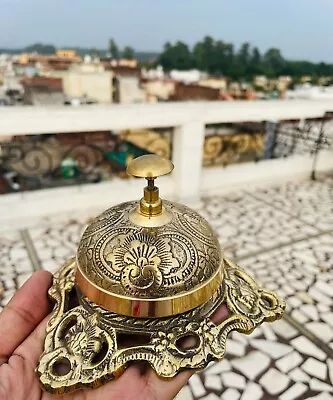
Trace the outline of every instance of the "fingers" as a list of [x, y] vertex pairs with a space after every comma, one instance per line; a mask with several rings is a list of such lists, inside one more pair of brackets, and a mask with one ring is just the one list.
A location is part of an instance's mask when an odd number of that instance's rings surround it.
[[141, 368], [138, 363], [133, 365], [130, 365], [120, 377], [96, 389], [84, 389], [74, 394], [73, 399], [81, 400], [85, 394], [87, 400], [103, 400], [126, 399], [146, 399], [152, 400], [151, 396], [145, 395], [145, 392], [147, 395], [147, 388], [141, 372]]
[[36, 327], [47, 314], [50, 310], [50, 305], [48, 300], [47, 293], [52, 281], [52, 275], [46, 271], [37, 271], [29, 279], [18, 291], [0, 314], [0, 365], [7, 360], [13, 352], [22, 342]]
[[219, 324], [229, 316], [229, 312], [226, 305], [223, 303], [222, 305], [218, 307], [216, 311], [212, 314], [210, 318], [212, 322], [216, 323], [214, 324]]
[[177, 394], [187, 383], [190, 378], [196, 371], [194, 370], [190, 370], [184, 371], [180, 373], [173, 378], [169, 379], [163, 379], [157, 376], [154, 370], [149, 369], [146, 376], [149, 383], [149, 387], [151, 388], [151, 392], [156, 396], [154, 398], [161, 400], [169, 400], [173, 399]]
[[13, 355], [18, 355], [23, 358], [35, 367], [39, 358], [44, 350], [44, 341], [46, 333], [46, 329], [47, 323], [50, 318], [51, 314], [48, 314], [29, 336], [14, 350]]

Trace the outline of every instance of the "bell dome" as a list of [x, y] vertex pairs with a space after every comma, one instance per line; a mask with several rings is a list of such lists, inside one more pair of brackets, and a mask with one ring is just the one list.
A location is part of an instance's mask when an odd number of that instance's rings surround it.
[[129, 316], [140, 317], [164, 317], [185, 312], [207, 302], [222, 285], [224, 272], [219, 243], [217, 238], [207, 221], [189, 207], [160, 199], [158, 191], [153, 182], [156, 177], [171, 172], [173, 166], [171, 162], [156, 156], [148, 155], [134, 159], [129, 165], [128, 170], [133, 176], [144, 177], [148, 180], [148, 185], [144, 190], [144, 196], [141, 200], [122, 203], [105, 211], [88, 226], [83, 234], [77, 253], [77, 268], [76, 279], [79, 290], [92, 301], [110, 311]]

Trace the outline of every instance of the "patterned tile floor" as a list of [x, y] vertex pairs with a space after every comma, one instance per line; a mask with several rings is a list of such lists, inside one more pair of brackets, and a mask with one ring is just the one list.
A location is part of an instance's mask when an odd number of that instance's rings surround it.
[[[259, 190], [238, 191], [232, 194], [203, 198], [198, 211], [206, 217], [219, 235], [221, 243], [227, 254], [236, 260], [266, 286], [276, 291], [287, 300], [288, 312], [284, 319], [274, 324], [264, 324], [251, 335], [232, 334], [227, 344], [227, 356], [222, 362], [210, 365], [206, 370], [193, 376], [188, 385], [177, 395], [177, 400], [215, 400], [304, 399], [333, 400], [333, 179], [326, 179], [316, 182], [295, 182]], [[93, 212], [80, 218], [63, 216], [60, 221], [53, 218], [40, 220], [34, 227], [18, 231], [1, 229], [0, 237], [1, 249], [0, 278], [0, 308], [5, 305], [15, 291], [35, 269], [44, 268], [53, 271], [67, 258], [74, 253], [81, 234]]]

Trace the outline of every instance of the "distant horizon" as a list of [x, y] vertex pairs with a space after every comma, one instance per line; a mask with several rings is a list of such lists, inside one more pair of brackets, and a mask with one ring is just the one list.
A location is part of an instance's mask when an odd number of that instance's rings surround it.
[[[107, 47], [104, 48], [95, 46], [59, 46], [52, 43], [45, 43], [38, 41], [37, 42], [31, 43], [25, 46], [18, 47], [18, 46], [13, 47], [3, 46], [0, 45], [0, 49], [9, 50], [22, 50], [26, 48], [27, 47], [32, 46], [36, 44], [42, 44], [51, 45], [58, 49], [70, 50], [73, 49], [94, 49], [104, 51], [108, 51]], [[160, 51], [156, 50], [143, 50], [141, 49], [139, 50], [130, 45], [129, 46], [133, 47], [134, 51], [137, 53], [152, 53], [157, 54], [161, 53], [162, 49]]]
[[[50, 43], [59, 48], [69, 48], [73, 47], [107, 49], [108, 38], [113, 37], [121, 48], [128, 45], [140, 52], [160, 53], [165, 42], [183, 41], [191, 47], [206, 35], [233, 44], [237, 49], [245, 41], [258, 48], [262, 54], [270, 48], [279, 48], [286, 59], [333, 63], [333, 47], [330, 40], [333, 34], [333, 26], [330, 19], [333, 14], [333, 0], [279, 0], [279, 2], [267, 2], [267, 0], [234, 0], [230, 3], [219, 0], [192, 0], [191, 3], [171, 0], [167, 3], [151, 0], [112, 2], [105, 0], [98, 0], [94, 2], [87, 0], [58, 0], [54, 2], [46, 2], [42, 0], [1, 0], [0, 31], [0, 48], [21, 48], [30, 43], [40, 42], [41, 37], [43, 43]], [[76, 46], [63, 45], [70, 42]]]
[[[94, 46], [78, 45], [69, 46], [67, 45], [63, 46], [61, 45], [57, 45], [53, 43], [45, 43], [41, 41], [36, 40], [38, 41], [21, 46], [4, 46], [0, 45], [0, 49], [21, 50], [27, 47], [37, 44], [48, 45], [52, 45], [57, 49], [68, 49], [68, 50], [77, 48], [86, 49], [91, 49], [96, 48], [97, 50], [108, 51], [108, 47], [107, 46], [103, 47]], [[129, 43], [129, 46], [133, 48], [135, 52], [154, 53], [159, 53], [163, 50], [155, 50], [137, 49], [132, 46]]]
[[[45, 43], [37, 40], [33, 43], [28, 44], [20, 47], [10, 47], [0, 46], [0, 50], [4, 49], [5, 50], [23, 50], [28, 47], [37, 44], [47, 45], [51, 45], [58, 49], [69, 49], [67, 50], [74, 49], [94, 49], [107, 52], [108, 50], [107, 46], [103, 48], [102, 47], [81, 45], [65, 46], [57, 45], [53, 43]], [[309, 59], [297, 59], [299, 58], [285, 57], [290, 61], [302, 61], [316, 63], [320, 63], [333, 64], [333, 62], [321, 60], [313, 61]], [[133, 48], [135, 53], [146, 53], [159, 54], [162, 52], [163, 48], [159, 50], [155, 50], [137, 49], [129, 44], [129, 46]], [[283, 50], [280, 48], [282, 56], [284, 56]], [[255, 44], [250, 43], [250, 45], [255, 47]], [[237, 49], [241, 46], [239, 46], [235, 49]], [[181, 39], [178, 40], [182, 41]], [[218, 38], [213, 38], [216, 39]]]

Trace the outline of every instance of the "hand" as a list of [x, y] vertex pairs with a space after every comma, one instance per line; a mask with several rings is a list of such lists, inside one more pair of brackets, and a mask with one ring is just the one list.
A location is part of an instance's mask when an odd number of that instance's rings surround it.
[[[34, 371], [39, 357], [43, 350], [46, 326], [51, 308], [47, 295], [47, 291], [52, 284], [52, 275], [45, 271], [38, 271], [21, 287], [0, 315], [0, 400], [50, 400], [56, 397], [47, 393], [42, 390]], [[58, 397], [57, 398], [67, 400], [172, 400], [195, 371], [184, 371], [171, 380], [161, 380], [151, 368], [143, 370], [139, 364], [130, 366], [119, 378], [96, 389], [86, 389]], [[224, 319], [227, 314], [226, 309], [221, 307], [212, 319], [216, 321]]]

